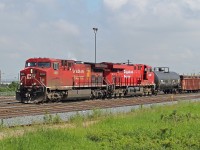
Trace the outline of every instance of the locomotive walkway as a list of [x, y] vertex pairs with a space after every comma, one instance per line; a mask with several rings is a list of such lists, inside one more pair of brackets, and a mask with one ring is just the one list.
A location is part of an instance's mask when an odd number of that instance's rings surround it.
[[93, 113], [93, 110], [99, 109], [107, 113], [124, 112], [128, 112], [134, 109], [140, 108], [140, 107], [144, 106], [158, 105], [176, 103], [183, 100], [200, 100], [200, 93], [193, 93], [191, 94], [186, 94], [166, 95], [162, 95], [147, 97], [138, 97], [124, 98], [116, 99], [94, 100], [79, 101], [56, 103], [34, 104], [23, 104], [16, 101], [14, 97], [0, 97], [0, 114], [1, 124], [4, 126], [27, 125], [34, 123], [40, 123], [44, 122], [44, 116], [48, 114], [52, 114], [53, 116], [58, 115], [64, 121], [70, 120], [70, 118], [78, 113], [82, 115], [87, 115]]

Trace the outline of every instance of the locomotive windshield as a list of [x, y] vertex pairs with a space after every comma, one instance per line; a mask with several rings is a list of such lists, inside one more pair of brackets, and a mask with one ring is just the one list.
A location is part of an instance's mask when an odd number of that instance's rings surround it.
[[25, 67], [33, 67], [37, 65], [37, 63], [35, 62], [26, 62]]
[[51, 63], [49, 62], [37, 62], [39, 63], [35, 62], [26, 62], [25, 67], [35, 67], [35, 66], [43, 68], [50, 68], [51, 67]]
[[45, 68], [50, 68], [51, 66], [50, 62], [38, 62], [38, 67]]

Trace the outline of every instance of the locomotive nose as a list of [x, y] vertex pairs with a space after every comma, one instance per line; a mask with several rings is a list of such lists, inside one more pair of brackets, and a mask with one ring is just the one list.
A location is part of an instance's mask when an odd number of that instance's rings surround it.
[[20, 74], [20, 82], [21, 80], [20, 84], [26, 86], [41, 85], [41, 81], [44, 84], [46, 81], [46, 71], [39, 69], [39, 70], [35, 68], [28, 68], [26, 69], [21, 71]]

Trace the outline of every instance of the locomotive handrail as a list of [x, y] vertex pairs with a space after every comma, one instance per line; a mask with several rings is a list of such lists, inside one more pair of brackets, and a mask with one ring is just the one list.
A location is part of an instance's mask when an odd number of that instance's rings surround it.
[[18, 85], [16, 90], [19, 90], [20, 88], [21, 82], [24, 77], [23, 75], [20, 81], [19, 85]]
[[[80, 87], [78, 88], [83, 87], [96, 86], [94, 87], [99, 86], [101, 85], [102, 87], [102, 83], [97, 80], [94, 81], [96, 82], [91, 82], [90, 78], [91, 79], [92, 78], [86, 77], [88, 78], [77, 77], [76, 78], [78, 78], [78, 80], [76, 80], [75, 79], [75, 77], [74, 77], [72, 78], [73, 82], [73, 86], [76, 87]], [[77, 81], [79, 82], [75, 82]], [[84, 80], [81, 80], [82, 79]], [[76, 83], [76, 86], [75, 84]]]
[[103, 78], [103, 82], [104, 80], [106, 84], [111, 85], [113, 84], [111, 83], [110, 82], [110, 81], [105, 78]]
[[24, 76], [23, 75], [20, 81], [21, 84], [22, 79], [26, 77]]
[[103, 80], [105, 81], [107, 85], [107, 89], [112, 88], [109, 90], [115, 90], [115, 84], [111, 84], [113, 83], [109, 82], [109, 79], [108, 81], [105, 77]]
[[45, 84], [41, 82], [35, 78], [34, 77], [35, 80], [46, 88]]

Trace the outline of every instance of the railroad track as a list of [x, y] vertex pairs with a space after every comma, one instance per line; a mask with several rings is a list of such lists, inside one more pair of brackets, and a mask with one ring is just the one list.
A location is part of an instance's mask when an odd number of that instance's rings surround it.
[[95, 100], [78, 101], [68, 102], [37, 104], [23, 104], [15, 101], [13, 97], [1, 98], [0, 96], [0, 117], [1, 119], [17, 117], [22, 116], [27, 116], [42, 115], [46, 113], [49, 114], [57, 113], [72, 112], [77, 111], [90, 110], [106, 108], [112, 108], [126, 106], [130, 106], [148, 104], [167, 102], [174, 101], [183, 100], [196, 99], [200, 98], [200, 94], [198, 93], [194, 93], [196, 94], [187, 94], [167, 95], [162, 95], [147, 97], [135, 97], [127, 98], [115, 99]]
[[15, 97], [16, 96], [0, 96], [0, 105], [2, 103], [15, 102], [16, 102]]

